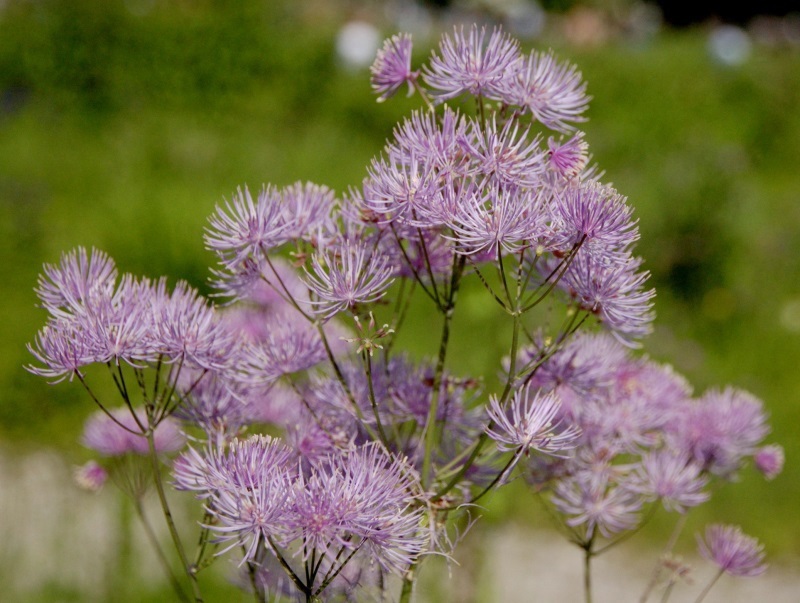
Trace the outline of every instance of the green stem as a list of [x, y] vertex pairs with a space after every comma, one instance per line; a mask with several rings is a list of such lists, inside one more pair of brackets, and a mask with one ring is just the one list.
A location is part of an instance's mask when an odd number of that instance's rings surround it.
[[194, 597], [197, 603], [202, 603], [203, 599], [200, 590], [194, 566], [190, 564], [176, 527], [174, 522], [164, 490], [158, 458], [155, 446], [153, 429], [148, 429], [146, 435], [152, 467], [154, 480], [160, 504], [172, 539], [185, 572], [191, 584]]
[[724, 570], [719, 570], [715, 576], [710, 582], [703, 590], [695, 601], [695, 603], [701, 603], [719, 579], [724, 573]]
[[145, 514], [139, 498], [134, 498], [133, 501], [136, 512], [144, 528], [146, 534], [159, 559], [173, 589], [180, 600], [184, 602], [191, 601], [185, 593], [173, 571], [167, 558], [150, 523]]

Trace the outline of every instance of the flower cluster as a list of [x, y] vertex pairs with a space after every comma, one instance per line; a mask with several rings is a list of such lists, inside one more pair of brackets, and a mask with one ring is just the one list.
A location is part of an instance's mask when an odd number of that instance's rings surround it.
[[[197, 572], [222, 554], [236, 555], [258, 600], [285, 594], [314, 600], [371, 586], [387, 588], [386, 574], [402, 578], [401, 601], [410, 599], [416, 567], [428, 553], [451, 555], [458, 538], [458, 518], [515, 473], [522, 474], [585, 553], [587, 569], [592, 557], [637, 529], [657, 508], [682, 515], [709, 499], [714, 480], [731, 480], [751, 461], [770, 480], [783, 468], [782, 448], [763, 442], [770, 429], [760, 400], [730, 386], [695, 397], [685, 380], [669, 368], [632, 353], [652, 327], [654, 293], [634, 249], [640, 233], [632, 208], [591, 163], [588, 142], [575, 125], [583, 121], [589, 98], [579, 70], [547, 53], [523, 53], [517, 42], [500, 30], [474, 27], [446, 34], [427, 64], [413, 70], [411, 36], [387, 39], [371, 70], [373, 88], [383, 102], [405, 85], [426, 104], [398, 125], [381, 153], [371, 161], [361, 185], [340, 196], [325, 186], [299, 182], [283, 188], [265, 185], [255, 198], [245, 186], [211, 215], [204, 240], [218, 260], [211, 283], [228, 303], [215, 307], [189, 286], [120, 275], [106, 254], [79, 248], [45, 268], [36, 291], [49, 317], [30, 349], [37, 361], [29, 370], [54, 382], [77, 379], [102, 409], [87, 422], [83, 443], [103, 455], [150, 454], [165, 518], [195, 598], [200, 600]], [[465, 376], [449, 361], [459, 289], [469, 278], [483, 289], [510, 334], [506, 356], [495, 360], [500, 389], [484, 393], [482, 377]], [[731, 575], [754, 575], [761, 570], [761, 550], [739, 532], [718, 527], [709, 530], [700, 552]], [[194, 493], [205, 509], [194, 563], [190, 563], [163, 492], [159, 463], [171, 464], [173, 487]], [[427, 304], [423, 321], [434, 355], [416, 360], [396, 347], [417, 295]], [[125, 405], [112, 411], [96, 395], [84, 366], [102, 364]], [[88, 465], [77, 474], [84, 486], [96, 489], [105, 479], [102, 466]]]

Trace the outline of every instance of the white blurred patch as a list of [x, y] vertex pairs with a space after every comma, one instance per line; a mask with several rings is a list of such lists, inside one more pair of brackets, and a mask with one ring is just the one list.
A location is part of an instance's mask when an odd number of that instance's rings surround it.
[[796, 298], [788, 300], [784, 303], [780, 311], [780, 323], [783, 328], [791, 332], [800, 332], [800, 298]]
[[375, 59], [381, 40], [380, 32], [371, 24], [360, 21], [353, 21], [344, 25], [339, 31], [336, 38], [336, 51], [339, 58], [345, 66], [351, 69], [362, 69], [370, 66]]
[[709, 35], [708, 44], [708, 49], [712, 57], [717, 61], [723, 64], [731, 66], [737, 66], [742, 64], [749, 58], [752, 48], [752, 43], [750, 37], [747, 32], [737, 26], [729, 25], [721, 25], [713, 29]]

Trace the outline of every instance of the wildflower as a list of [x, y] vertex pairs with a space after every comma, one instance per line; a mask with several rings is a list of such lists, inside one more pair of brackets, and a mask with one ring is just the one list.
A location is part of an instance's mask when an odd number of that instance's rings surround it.
[[545, 154], [540, 148], [540, 140], [538, 136], [530, 140], [528, 129], [520, 131], [519, 122], [510, 120], [499, 128], [495, 118], [485, 124], [475, 120], [470, 121], [471, 136], [463, 139], [462, 146], [474, 162], [474, 170], [482, 176], [488, 176], [499, 184], [525, 187], [536, 186], [539, 182], [539, 176], [545, 168], [544, 160]]
[[563, 252], [567, 252], [576, 245], [580, 245], [582, 251], [587, 251], [608, 261], [614, 261], [616, 253], [623, 251], [639, 238], [635, 220], [631, 219], [631, 208], [613, 188], [595, 183], [588, 183], [577, 186], [569, 187], [555, 196], [555, 202], [553, 206], [555, 238], [552, 244]]
[[407, 165], [415, 159], [422, 164], [431, 166], [440, 178], [455, 177], [464, 177], [471, 168], [469, 159], [463, 150], [465, 144], [470, 145], [475, 131], [468, 129], [466, 119], [445, 105], [441, 118], [432, 109], [425, 112], [416, 111], [394, 130], [394, 140], [387, 143], [386, 151], [391, 160]]
[[39, 275], [38, 284], [35, 290], [44, 307], [52, 311], [61, 308], [73, 309], [77, 306], [84, 306], [89, 300], [98, 295], [109, 297], [114, 290], [117, 277], [117, 271], [114, 261], [104, 252], [94, 249], [88, 254], [85, 248], [79, 247], [67, 253], [62, 253], [61, 259], [58, 265], [45, 264], [43, 268], [44, 274]]
[[548, 137], [548, 143], [547, 162], [550, 169], [566, 179], [571, 179], [583, 171], [587, 164], [588, 160], [588, 145], [584, 139], [584, 132], [578, 132], [566, 142], [556, 142], [554, 137]]
[[424, 80], [433, 88], [439, 91], [436, 98], [441, 101], [456, 97], [465, 92], [478, 97], [495, 100], [502, 100], [506, 95], [506, 90], [518, 67], [520, 54], [517, 42], [498, 29], [494, 30], [486, 43], [486, 29], [473, 25], [466, 36], [463, 28], [454, 30], [453, 36], [443, 35], [439, 48], [440, 56], [436, 54], [432, 57], [430, 67], [424, 67]]
[[701, 398], [685, 405], [682, 412], [676, 415], [667, 430], [670, 444], [677, 449], [687, 451], [695, 461], [706, 470], [716, 475], [731, 476], [739, 469], [744, 458], [757, 453], [757, 447], [769, 431], [761, 401], [747, 392], [730, 387], [723, 390], [710, 390]]
[[378, 52], [375, 60], [370, 69], [371, 73], [371, 84], [374, 91], [380, 95], [377, 102], [382, 102], [394, 95], [398, 88], [407, 82], [409, 97], [413, 93], [414, 84], [420, 72], [411, 71], [411, 62], [412, 40], [410, 34], [403, 34], [395, 35], [385, 41], [383, 46]]
[[498, 258], [499, 248], [509, 253], [515, 252], [534, 241], [544, 233], [544, 213], [541, 209], [541, 198], [530, 190], [513, 187], [487, 186], [482, 192], [477, 190], [471, 195], [467, 195], [454, 216], [449, 220], [448, 225], [454, 234], [448, 237], [457, 243], [456, 252], [470, 255], [484, 253], [489, 257]]
[[762, 545], [755, 538], [745, 535], [738, 526], [718, 524], [713, 524], [706, 527], [704, 539], [697, 535], [698, 548], [701, 556], [715, 564], [722, 572], [735, 576], [744, 576], [749, 577], [761, 575], [766, 571], [766, 566], [763, 562], [765, 556]]
[[485, 430], [487, 434], [498, 443], [498, 448], [503, 451], [517, 450], [528, 454], [531, 449], [557, 456], [563, 455], [563, 451], [575, 448], [580, 431], [576, 426], [561, 427], [562, 421], [559, 417], [560, 401], [554, 394], [531, 393], [529, 385], [514, 393], [508, 412], [504, 409], [496, 396], [491, 396], [488, 411], [489, 416], [496, 427]]
[[283, 216], [280, 195], [275, 189], [270, 187], [264, 188], [258, 197], [257, 202], [253, 201], [250, 191], [246, 188], [238, 190], [232, 203], [227, 201], [224, 208], [218, 206], [215, 214], [209, 219], [210, 225], [206, 230], [205, 239], [207, 247], [218, 255], [223, 265], [228, 269], [236, 269], [250, 256], [257, 256], [287, 241], [287, 223]]
[[601, 322], [623, 343], [630, 346], [635, 345], [635, 340], [646, 335], [651, 331], [654, 315], [652, 311], [654, 290], [646, 290], [642, 287], [649, 277], [649, 272], [637, 272], [642, 262], [626, 253], [620, 256], [618, 261], [605, 262], [588, 254], [578, 253], [567, 269], [562, 282], [568, 289], [580, 308], [596, 315]]
[[331, 213], [335, 205], [334, 193], [328, 187], [309, 183], [302, 184], [298, 182], [281, 190], [281, 219], [284, 225], [282, 236], [288, 240], [293, 239], [311, 241], [324, 240], [334, 228]]
[[525, 108], [539, 121], [550, 129], [564, 132], [573, 129], [569, 122], [586, 121], [582, 114], [588, 107], [590, 97], [586, 95], [586, 83], [582, 81], [581, 73], [572, 65], [568, 63], [559, 64], [551, 51], [546, 54], [534, 51], [529, 56], [522, 58], [504, 98], [507, 102]]
[[386, 258], [373, 252], [363, 242], [353, 241], [342, 244], [334, 253], [316, 253], [312, 260], [313, 272], [306, 271], [306, 283], [313, 292], [317, 299], [311, 301], [317, 314], [326, 319], [341, 311], [354, 308], [356, 304], [373, 302], [381, 298], [391, 283], [392, 270]]
[[784, 454], [783, 447], [779, 445], [768, 445], [760, 448], [754, 456], [755, 467], [764, 475], [767, 480], [772, 480], [782, 471], [784, 463]]
[[552, 498], [553, 503], [558, 510], [568, 516], [566, 524], [573, 527], [585, 526], [585, 539], [591, 539], [597, 529], [604, 537], [609, 537], [613, 534], [632, 529], [639, 523], [638, 511], [641, 507], [641, 499], [627, 489], [609, 484], [605, 484], [590, 472], [579, 472], [573, 476], [564, 478], [557, 483]]
[[[134, 416], [128, 407], [120, 407], [107, 413], [101, 410], [97, 411], [87, 419], [81, 439], [85, 446], [105, 456], [119, 456], [129, 453], [144, 455], [149, 454], [148, 440], [143, 433], [150, 427], [144, 409], [137, 409]], [[153, 431], [153, 435], [156, 453], [165, 453], [177, 451], [184, 445], [185, 439], [176, 422], [169, 417], [160, 421]]]
[[685, 513], [687, 508], [696, 506], [709, 499], [710, 493], [702, 491], [709, 479], [701, 474], [701, 467], [692, 462], [688, 455], [664, 449], [645, 454], [632, 479], [625, 486], [642, 495], [649, 500], [660, 500], [667, 510]]
[[165, 355], [169, 361], [178, 362], [184, 365], [206, 369], [224, 369], [229, 361], [234, 342], [233, 335], [216, 312], [196, 290], [184, 282], [179, 282], [171, 294], [167, 293], [163, 282], [154, 298], [154, 335], [159, 352]]
[[345, 454], [333, 454], [315, 463], [309, 478], [300, 480], [297, 486], [288, 525], [300, 535], [309, 548], [306, 554], [313, 550], [351, 551], [364, 547], [370, 552], [370, 557], [386, 570], [400, 575], [424, 549], [427, 540], [419, 526], [423, 511], [413, 505], [414, 480], [407, 465], [398, 459], [391, 460], [378, 444], [369, 444]]
[[104, 485], [108, 478], [108, 474], [106, 470], [95, 461], [91, 460], [83, 465], [74, 468], [73, 474], [73, 478], [76, 484], [82, 489], [93, 492], [99, 491]]

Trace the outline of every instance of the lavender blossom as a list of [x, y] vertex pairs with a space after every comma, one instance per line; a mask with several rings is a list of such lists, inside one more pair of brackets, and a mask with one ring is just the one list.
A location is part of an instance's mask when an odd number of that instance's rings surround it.
[[420, 72], [411, 71], [411, 61], [412, 43], [411, 34], [403, 34], [395, 35], [385, 41], [383, 47], [379, 50], [375, 60], [370, 69], [371, 73], [371, 84], [374, 91], [380, 95], [377, 102], [382, 102], [393, 96], [404, 83], [408, 83], [408, 95], [413, 94], [414, 84]]
[[575, 449], [580, 430], [575, 426], [562, 427], [562, 420], [559, 416], [560, 410], [560, 400], [553, 394], [532, 393], [528, 385], [515, 393], [508, 410], [504, 409], [496, 396], [491, 396], [488, 408], [488, 413], [495, 427], [485, 431], [496, 442], [500, 451], [519, 451], [529, 455], [530, 449], [556, 456], [563, 456], [565, 450]]
[[666, 510], [685, 513], [688, 508], [697, 506], [710, 498], [710, 493], [702, 490], [708, 482], [708, 478], [701, 474], [701, 467], [692, 462], [687, 454], [677, 454], [672, 451], [664, 449], [646, 454], [637, 468], [633, 477], [626, 485], [629, 489], [642, 495], [648, 500], [660, 500]]
[[80, 466], [75, 467], [73, 471], [73, 477], [74, 481], [81, 489], [93, 492], [97, 492], [102, 489], [108, 478], [108, 472], [99, 464], [95, 460], [91, 460]]
[[597, 529], [606, 539], [614, 534], [634, 528], [639, 522], [638, 512], [641, 507], [641, 499], [626, 489], [618, 486], [607, 486], [598, 482], [597, 476], [587, 472], [581, 472], [571, 477], [562, 479], [556, 485], [552, 498], [553, 503], [560, 512], [568, 516], [566, 522], [570, 527], [584, 526], [586, 540], [591, 539]]
[[401, 221], [416, 227], [436, 227], [438, 222], [431, 221], [432, 209], [441, 193], [441, 184], [433, 166], [412, 155], [407, 162], [377, 160], [373, 159], [369, 172], [369, 177], [365, 181], [363, 198], [366, 208], [382, 217], [382, 221]]
[[414, 492], [418, 486], [409, 466], [397, 459], [392, 460], [377, 444], [370, 444], [346, 454], [334, 454], [315, 465], [309, 478], [300, 482], [296, 490], [288, 525], [312, 548], [318, 551], [331, 551], [335, 556], [339, 550], [352, 551], [364, 546], [369, 550], [371, 558], [387, 571], [400, 575], [425, 548], [427, 539], [420, 525], [422, 510], [414, 505]]
[[[144, 409], [137, 409], [135, 419], [128, 407], [121, 407], [110, 411], [110, 417], [106, 412], [99, 410], [87, 419], [81, 439], [83, 445], [105, 456], [119, 456], [129, 453], [144, 455], [149, 454], [148, 441], [144, 434], [149, 425]], [[154, 428], [153, 435], [156, 453], [176, 452], [184, 445], [185, 439], [176, 421], [170, 418], [165, 418]]]
[[538, 136], [530, 138], [528, 129], [520, 131], [519, 121], [508, 120], [502, 127], [498, 127], [494, 117], [490, 122], [484, 124], [476, 120], [470, 121], [471, 136], [463, 138], [462, 147], [476, 163], [472, 169], [483, 176], [487, 176], [500, 184], [527, 187], [539, 185], [539, 178], [545, 167], [545, 153], [540, 147], [540, 140]]
[[79, 247], [67, 253], [62, 253], [59, 265], [45, 264], [43, 268], [44, 274], [39, 276], [38, 284], [35, 290], [44, 307], [53, 311], [59, 308], [73, 308], [85, 305], [96, 296], [110, 297], [115, 287], [117, 271], [114, 261], [104, 252], [94, 249], [88, 254], [85, 248]]
[[378, 255], [363, 242], [353, 241], [345, 243], [333, 252], [315, 254], [312, 260], [313, 272], [306, 271], [306, 282], [317, 298], [308, 303], [313, 304], [315, 313], [324, 319], [328, 319], [337, 313], [353, 308], [358, 304], [371, 303], [381, 298], [391, 283], [392, 270], [386, 258]]
[[503, 100], [507, 95], [506, 91], [519, 66], [520, 54], [517, 42], [498, 29], [494, 30], [486, 43], [486, 29], [473, 25], [465, 36], [463, 28], [454, 30], [453, 36], [443, 35], [439, 48], [440, 55], [434, 54], [429, 67], [424, 68], [424, 80], [433, 88], [438, 91], [437, 100], [442, 101], [456, 97], [465, 92], [477, 97], [495, 100]]
[[528, 56], [521, 59], [519, 68], [515, 73], [513, 84], [506, 93], [504, 100], [528, 110], [539, 121], [550, 129], [565, 132], [573, 129], [569, 122], [580, 122], [586, 119], [581, 115], [588, 107], [590, 97], [586, 95], [586, 83], [582, 81], [581, 73], [574, 66], [567, 63], [558, 63], [551, 51], [546, 54], [534, 51]]
[[457, 243], [456, 252], [471, 255], [482, 253], [497, 260], [498, 248], [510, 253], [516, 252], [535, 241], [544, 231], [544, 214], [541, 210], [541, 199], [534, 193], [528, 190], [510, 187], [489, 186], [484, 190], [465, 197], [457, 212], [447, 224], [454, 234], [447, 237]]
[[217, 253], [223, 265], [230, 270], [235, 270], [250, 256], [257, 256], [287, 241], [287, 223], [284, 217], [280, 194], [273, 188], [269, 187], [263, 189], [254, 203], [248, 188], [238, 190], [232, 202], [226, 202], [224, 209], [218, 206], [215, 215], [209, 219], [210, 225], [206, 230], [205, 239], [207, 247]]
[[782, 471], [785, 459], [783, 446], [773, 444], [761, 447], [754, 456], [755, 467], [762, 473], [767, 480], [772, 480]]
[[704, 539], [697, 535], [698, 549], [702, 556], [716, 565], [722, 572], [735, 576], [753, 577], [763, 574], [767, 567], [764, 563], [764, 555], [763, 546], [755, 538], [745, 535], [738, 526], [718, 524], [713, 524], [706, 527]]

